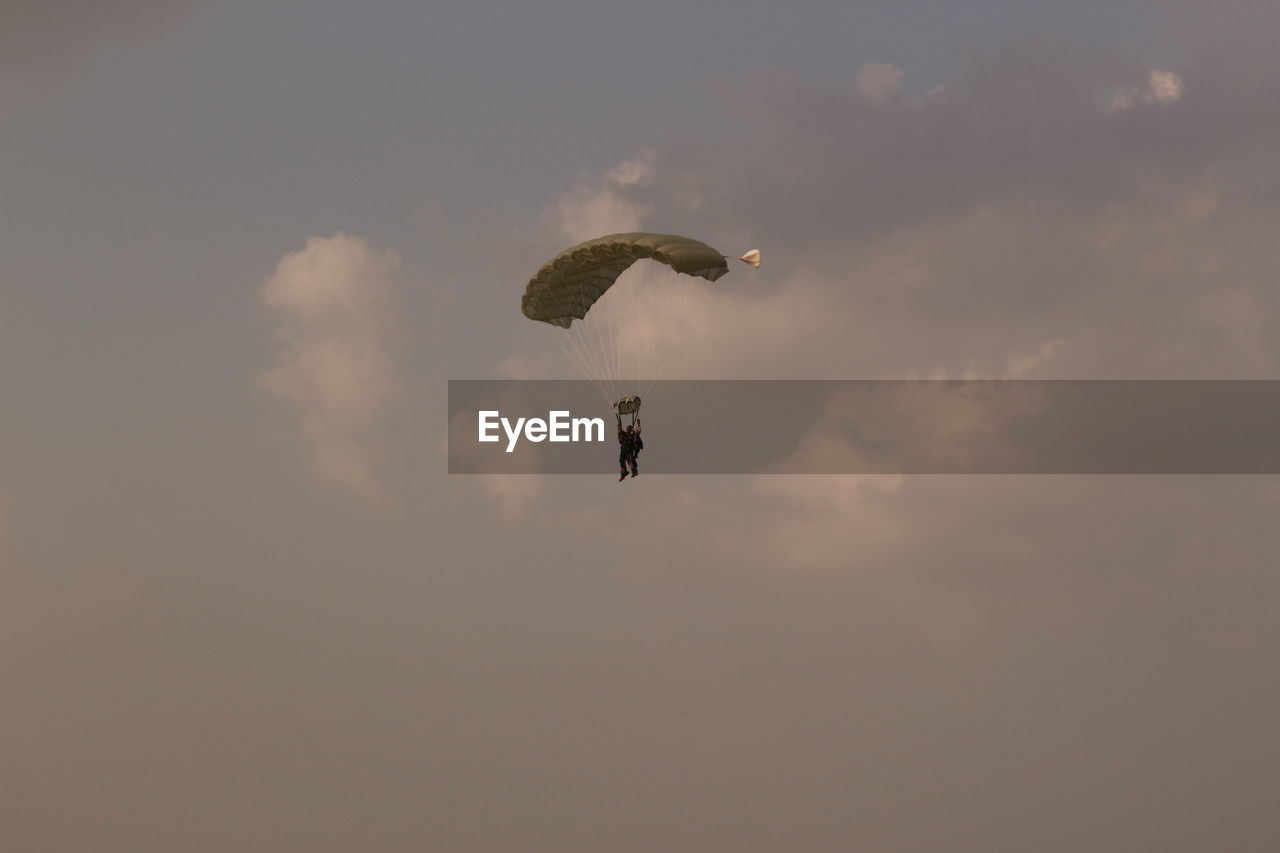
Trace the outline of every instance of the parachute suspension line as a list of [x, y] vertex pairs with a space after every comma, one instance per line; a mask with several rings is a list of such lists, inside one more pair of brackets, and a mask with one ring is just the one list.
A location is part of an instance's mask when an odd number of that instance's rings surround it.
[[[690, 295], [687, 287], [673, 287], [674, 282], [668, 275], [661, 278], [661, 287], [648, 288], [657, 302], [662, 306], [660, 322], [656, 325], [652, 322], [644, 325], [644, 345], [648, 367], [648, 376], [639, 378], [644, 379], [642, 395], [647, 397], [655, 382], [663, 376], [672, 348], [669, 341], [666, 346], [659, 347], [657, 326], [669, 330], [676, 315], [684, 316], [687, 312], [677, 308], [685, 308]], [[656, 308], [647, 315], [658, 320]], [[670, 291], [658, 295], [659, 290]]]
[[598, 362], [594, 348], [589, 343], [583, 331], [576, 327], [571, 319], [569, 328], [564, 331], [593, 385], [601, 396], [607, 399], [610, 395], [608, 383], [601, 366]]
[[580, 348], [572, 336], [568, 332], [556, 329], [549, 331], [558, 345], [571, 359], [578, 369], [591, 383], [598, 393], [602, 393], [599, 382], [591, 365], [583, 356]]
[[615, 328], [616, 342], [616, 353], [618, 361], [619, 395], [632, 393], [632, 389], [622, 387], [625, 382], [635, 381], [640, 365], [634, 352], [633, 335], [624, 334], [637, 322], [644, 322], [645, 316], [637, 307], [637, 292], [643, 289], [637, 279], [643, 268], [643, 261], [637, 261], [620, 276], [612, 289], [616, 292], [607, 308], [608, 319]]
[[[640, 259], [620, 276], [612, 288], [592, 309], [597, 323], [607, 323], [610, 328], [610, 339], [617, 366], [612, 378], [617, 379], [616, 395], [644, 393], [660, 378], [672, 347], [660, 345], [665, 341], [661, 330], [666, 329], [680, 312], [675, 308], [688, 299], [689, 285], [654, 261]], [[625, 381], [633, 386], [622, 387]]]
[[[608, 346], [607, 351], [610, 361], [611, 376], [614, 381], [619, 383], [622, 378], [620, 352], [617, 337], [617, 318], [614, 311], [608, 311], [606, 315], [605, 331], [608, 337]], [[616, 387], [613, 393], [617, 393]]]
[[[550, 330], [561, 348], [574, 362], [583, 375], [585, 375], [602, 398], [609, 400], [611, 392], [603, 366], [598, 362], [595, 351], [590, 345], [581, 329], [575, 327], [571, 318], [568, 328], [558, 327]], [[585, 312], [585, 305], [580, 296], [580, 301]], [[569, 346], [564, 345], [567, 339]]]
[[653, 261], [643, 265], [644, 282], [636, 281], [631, 294], [635, 302], [635, 311], [638, 321], [635, 345], [637, 359], [642, 366], [633, 378], [641, 382], [647, 381], [652, 384], [655, 368], [655, 354], [657, 339], [657, 328], [665, 325], [665, 314], [669, 307], [665, 299], [665, 277], [658, 274], [659, 267]]
[[[736, 259], [758, 269], [761, 259], [758, 249], [730, 257], [693, 238], [667, 234], [630, 233], [608, 235], [584, 242], [561, 253], [543, 266], [526, 287], [521, 309], [529, 319], [553, 324], [558, 346], [610, 405], [623, 394], [649, 393], [654, 383], [664, 375], [667, 364], [691, 346], [709, 348], [711, 341], [691, 332], [691, 309], [710, 292], [689, 281], [686, 276], [714, 281], [729, 271], [727, 261]], [[584, 323], [590, 310], [592, 328], [581, 328], [573, 322]], [[714, 311], [718, 304], [713, 297], [706, 307]]]
[[640, 337], [637, 348], [644, 363], [644, 370], [635, 378], [644, 383], [643, 392], [648, 393], [653, 384], [662, 374], [662, 363], [671, 352], [671, 346], [658, 347], [664, 341], [658, 329], [667, 329], [672, 316], [672, 296], [682, 288], [672, 287], [674, 275], [655, 263], [645, 264], [645, 273], [649, 279], [643, 293], [637, 293], [637, 300], [644, 300], [639, 310], [644, 319], [640, 325]]
[[583, 292], [578, 293], [580, 304], [583, 310], [584, 318], [577, 322], [591, 327], [579, 330], [584, 343], [588, 347], [597, 366], [603, 388], [602, 394], [610, 404], [616, 392], [610, 370], [610, 358], [598, 323], [587, 323], [585, 317], [588, 307]]
[[620, 276], [613, 289], [617, 292], [608, 313], [610, 321], [614, 328], [616, 357], [618, 366], [619, 394], [623, 393], [622, 382], [635, 378], [637, 364], [633, 354], [627, 352], [627, 342], [624, 335], [629, 321], [634, 322], [636, 317], [643, 316], [636, 312], [635, 298], [636, 284], [635, 277], [638, 264], [634, 264]]
[[[633, 281], [629, 294], [632, 301], [632, 311], [636, 319], [632, 344], [638, 365], [632, 380], [642, 383], [652, 378], [654, 366], [655, 323], [661, 325], [663, 311], [666, 307], [660, 291], [664, 290], [662, 277], [655, 275], [655, 267], [653, 263], [638, 264], [637, 280]], [[640, 387], [631, 392], [647, 393], [647, 388]]]
[[658, 327], [667, 328], [667, 313], [672, 309], [665, 292], [670, 289], [668, 277], [655, 275], [655, 268], [652, 264], [647, 267], [647, 273], [653, 280], [637, 298], [644, 299], [646, 303], [642, 308], [641, 338], [638, 347], [645, 366], [644, 375], [639, 375], [635, 378], [644, 382], [643, 392], [646, 396], [660, 374], [661, 362], [671, 347], [665, 347], [660, 355], [658, 351]]
[[[627, 375], [625, 368], [627, 368], [621, 335], [619, 312], [610, 309], [607, 317], [610, 329], [610, 338], [614, 360], [615, 377], [619, 380], [619, 393], [621, 393], [621, 384]], [[626, 271], [620, 276], [620, 280], [625, 279]], [[614, 303], [618, 299], [618, 295], [614, 293]], [[612, 289], [616, 290], [617, 282]]]
[[634, 393], [632, 388], [623, 386], [623, 382], [633, 382], [639, 378], [645, 367], [642, 352], [637, 352], [635, 342], [637, 323], [642, 329], [651, 317], [644, 309], [641, 298], [648, 295], [643, 280], [648, 264], [645, 260], [637, 260], [618, 280], [615, 289], [619, 291], [607, 309], [615, 330], [619, 377], [619, 396]]
[[614, 364], [613, 347], [609, 336], [611, 330], [608, 322], [591, 324], [595, 333], [597, 344], [600, 350], [602, 367], [605, 374], [610, 396], [616, 395], [617, 391], [616, 387], [617, 377]]
[[[593, 383], [602, 396], [608, 396], [608, 391], [602, 369], [596, 360], [594, 350], [589, 346], [585, 335], [580, 327], [575, 326], [574, 320], [570, 319], [566, 331], [576, 350], [580, 352], [583, 361], [590, 366], [590, 374], [593, 379]], [[583, 305], [585, 314], [585, 304], [579, 294], [579, 302]]]
[[609, 356], [598, 323], [587, 324], [585, 317], [587, 307], [583, 293], [580, 290], [579, 295], [580, 304], [583, 309], [584, 318], [578, 322], [591, 327], [582, 332], [584, 338], [593, 336], [597, 362], [606, 392], [605, 397], [612, 396], [614, 391], [609, 373]]
[[608, 394], [601, 384], [590, 363], [584, 358], [583, 353], [574, 337], [568, 334], [566, 329], [554, 328], [548, 330], [560, 348], [570, 359], [582, 375], [586, 376], [596, 391], [603, 397], [607, 398]]

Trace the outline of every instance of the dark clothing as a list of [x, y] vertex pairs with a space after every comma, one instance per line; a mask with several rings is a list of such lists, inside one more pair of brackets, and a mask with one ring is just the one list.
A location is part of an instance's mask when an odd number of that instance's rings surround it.
[[641, 446], [638, 433], [628, 432], [620, 427], [618, 431], [618, 437], [620, 445], [619, 461], [621, 472], [624, 476], [629, 470], [634, 477], [638, 472], [637, 455]]

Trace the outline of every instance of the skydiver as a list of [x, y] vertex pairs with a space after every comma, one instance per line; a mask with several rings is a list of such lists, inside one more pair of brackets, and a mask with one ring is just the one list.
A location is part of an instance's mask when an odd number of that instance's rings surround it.
[[630, 458], [631, 472], [632, 477], [638, 476], [638, 454], [643, 448], [643, 442], [640, 435], [641, 431], [641, 426], [640, 419], [637, 417], [634, 424], [628, 427], [628, 432], [631, 437], [631, 454]]
[[634, 427], [623, 428], [620, 415], [619, 414], [617, 432], [619, 444], [620, 482], [628, 476], [629, 466], [634, 464]]

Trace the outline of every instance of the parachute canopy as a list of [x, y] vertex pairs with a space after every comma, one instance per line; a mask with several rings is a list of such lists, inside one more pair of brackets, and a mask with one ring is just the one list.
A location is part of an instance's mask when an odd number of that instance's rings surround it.
[[[565, 250], [545, 264], [529, 282], [522, 299], [522, 311], [527, 318], [566, 328], [570, 327], [574, 319], [583, 319], [590, 308], [632, 264], [641, 259], [652, 259], [669, 266], [677, 272], [714, 281], [728, 272], [725, 256], [705, 243], [679, 235], [644, 233], [622, 233], [592, 239]], [[748, 262], [758, 267], [758, 253]]]

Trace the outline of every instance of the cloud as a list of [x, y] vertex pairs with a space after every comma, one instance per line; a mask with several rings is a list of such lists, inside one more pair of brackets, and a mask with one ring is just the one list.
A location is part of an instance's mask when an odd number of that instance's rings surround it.
[[545, 490], [545, 479], [537, 475], [503, 474], [492, 474], [488, 475], [476, 475], [484, 492], [498, 504], [502, 519], [508, 523], [516, 523], [523, 519], [533, 503]]
[[395, 276], [400, 263], [395, 253], [373, 249], [365, 240], [339, 233], [329, 238], [310, 238], [304, 250], [285, 255], [260, 291], [261, 304], [273, 311], [277, 322], [275, 334], [282, 344], [272, 367], [260, 376], [261, 385], [289, 406], [293, 423], [291, 431], [307, 451], [319, 476], [373, 500], [385, 495], [377, 473], [382, 454], [381, 437], [385, 419], [403, 390], [398, 359], [401, 331], [397, 310], [399, 288]]
[[[1273, 347], [1227, 333], [1221, 324], [1239, 311], [1204, 312], [1205, 297], [1246, 279], [1260, 306], [1276, 302], [1261, 284], [1270, 253], [1264, 232], [1279, 216], [1267, 176], [1280, 168], [1273, 153], [1250, 142], [1277, 130], [1227, 64], [1199, 60], [1194, 81], [1168, 70], [1147, 71], [1140, 95], [1157, 107], [1099, 115], [1099, 93], [1116, 90], [1136, 73], [1124, 60], [1036, 46], [981, 59], [930, 99], [869, 104], [863, 96], [774, 75], [748, 75], [718, 84], [717, 94], [747, 129], [728, 138], [656, 149], [651, 177], [643, 187], [611, 187], [613, 204], [644, 205], [651, 227], [694, 234], [730, 251], [757, 244], [765, 251], [766, 266], [757, 273], [738, 268], [711, 287], [694, 287], [685, 316], [696, 333], [672, 341], [671, 363], [685, 376], [841, 376], [1022, 375], [1051, 366], [1060, 375], [1191, 376], [1234, 369], [1256, 371]], [[695, 212], [680, 201], [692, 192], [702, 200]]]
[[1183, 97], [1184, 85], [1182, 77], [1175, 72], [1164, 70], [1151, 70], [1143, 84], [1122, 86], [1113, 93], [1107, 104], [1108, 111], [1115, 112], [1126, 110], [1138, 104], [1172, 104]]
[[531, 380], [552, 378], [552, 370], [556, 362], [554, 356], [550, 353], [546, 353], [535, 356], [527, 353], [514, 353], [504, 358], [497, 367], [498, 372], [501, 377], [514, 380]]
[[[924, 100], [887, 98], [870, 105], [869, 82], [897, 79], [887, 68], [868, 74], [858, 92], [833, 91], [773, 73], [718, 82], [717, 95], [747, 128], [724, 141], [687, 142], [643, 152], [635, 181], [619, 181], [620, 168], [580, 182], [551, 206], [560, 222], [591, 222], [591, 211], [626, 211], [627, 223], [698, 235], [716, 246], [764, 248], [763, 270], [736, 269], [712, 286], [686, 287], [672, 332], [663, 338], [667, 378], [1200, 378], [1274, 375], [1280, 348], [1265, 330], [1280, 306], [1271, 283], [1280, 198], [1263, 175], [1280, 174], [1280, 157], [1272, 147], [1251, 145], [1280, 128], [1256, 109], [1256, 84], [1224, 56], [1202, 56], [1184, 72], [1136, 69], [1121, 58], [1017, 46], [979, 61]], [[1094, 565], [1112, 548], [1123, 552], [1126, 532], [1104, 520], [1111, 511], [1154, 533], [1201, 513], [1188, 482], [1140, 483], [1045, 478], [1015, 485], [997, 478], [919, 479], [766, 476], [719, 483], [654, 480], [624, 495], [621, 510], [558, 510], [578, 492], [552, 482], [519, 520], [528, 525], [555, 524], [643, 550], [680, 552], [692, 561], [815, 571], [894, 566], [909, 574], [956, 629], [972, 632], [963, 584], [942, 574], [943, 565], [976, 579], [991, 565], [1037, 565], [1033, 579], [1008, 578], [1000, 619], [1018, 620], [1085, 582], [1068, 578], [1075, 564]], [[662, 546], [631, 537], [630, 518], [639, 516], [665, 532]], [[819, 429], [796, 453], [848, 452]], [[507, 360], [508, 375], [536, 375], [546, 353]], [[1100, 95], [1128, 91], [1129, 109], [1099, 112]], [[1090, 542], [1064, 542], [1058, 530], [1091, 529], [1102, 534]], [[1168, 504], [1130, 515], [1127, 507], [1158, 495]], [[649, 452], [681, 437], [656, 431]], [[1169, 555], [1169, 565], [1189, 566], [1187, 558]], [[636, 317], [621, 338], [645, 325]], [[1250, 513], [1247, 496], [1232, 503]]]
[[602, 176], [581, 176], [574, 188], [560, 197], [555, 204], [552, 213], [553, 223], [566, 238], [575, 243], [606, 234], [639, 231], [641, 220], [647, 210], [646, 205], [628, 196], [628, 190], [646, 186], [653, 180], [653, 151], [642, 151], [632, 158], [622, 161]]
[[[737, 268], [712, 286], [686, 286], [677, 321], [663, 338], [667, 378], [897, 378], [901, 377], [1184, 378], [1272, 375], [1280, 358], [1280, 345], [1264, 332], [1280, 305], [1271, 283], [1280, 201], [1269, 175], [1280, 174], [1280, 153], [1253, 143], [1280, 131], [1274, 117], [1258, 112], [1253, 66], [1222, 55], [1197, 56], [1185, 72], [1139, 69], [1121, 58], [1039, 44], [1014, 46], [975, 63], [925, 99], [891, 99], [899, 77], [891, 66], [866, 67], [858, 91], [831, 90], [776, 73], [718, 81], [715, 94], [746, 130], [722, 140], [680, 143], [645, 152], [641, 181], [585, 177], [551, 208], [563, 217], [567, 200], [608, 199], [608, 210], [627, 210], [655, 228], [693, 234], [729, 250], [758, 244], [767, 258], [760, 272]], [[1024, 532], [999, 529], [1000, 512], [1017, 513], [1018, 491], [973, 477], [957, 488], [839, 478], [749, 480], [722, 502], [679, 500], [646, 509], [675, 531], [705, 531], [738, 561], [836, 568], [857, 551], [884, 563], [921, 562], [917, 531], [950, 528], [952, 518], [970, 517], [994, 559], [1030, 547]], [[1071, 518], [1092, 512], [1072, 504], [1091, 488], [1066, 488], [1055, 508]], [[1099, 111], [1107, 92], [1132, 98], [1124, 110]], [[840, 452], [816, 434], [801, 451]], [[601, 522], [602, 535], [625, 536], [624, 525]], [[653, 434], [652, 447], [680, 437]], [[1110, 493], [1123, 506], [1127, 486]]]
[[167, 27], [208, 4], [206, 0], [10, 0], [0, 5], [0, 70], [16, 73], [44, 73], [60, 71], [76, 64], [102, 43], [150, 34]]
[[856, 90], [861, 96], [874, 103], [883, 102], [899, 90], [904, 71], [891, 63], [876, 62], [864, 64], [855, 77]]

